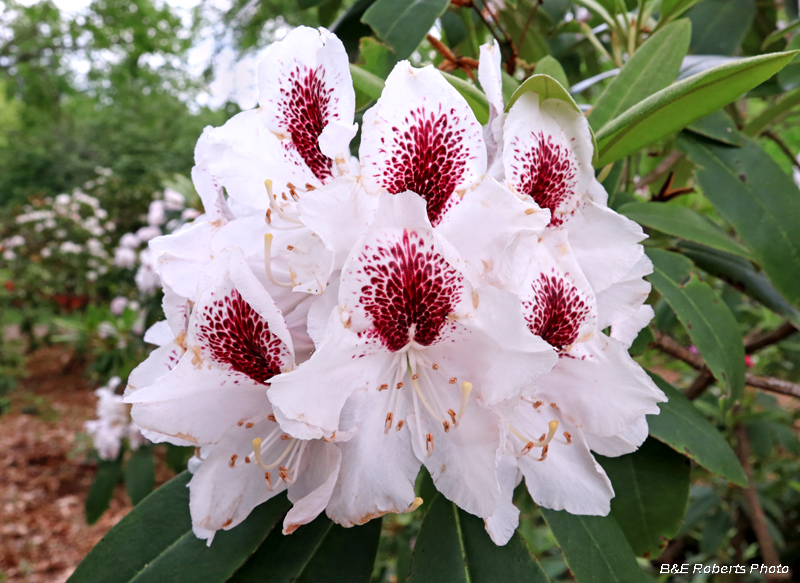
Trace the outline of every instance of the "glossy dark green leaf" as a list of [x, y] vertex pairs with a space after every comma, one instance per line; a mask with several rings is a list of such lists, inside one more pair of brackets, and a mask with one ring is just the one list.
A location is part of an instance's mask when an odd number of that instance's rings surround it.
[[679, 140], [679, 147], [697, 166], [695, 177], [704, 194], [712, 203], [719, 214], [731, 224], [759, 262], [774, 285], [789, 302], [800, 307], [800, 286], [797, 281], [800, 265], [800, 192], [790, 176], [784, 173], [776, 162], [754, 141], [747, 139], [741, 148], [730, 148], [705, 140], [682, 136]]
[[385, 84], [384, 80], [363, 68], [357, 65], [350, 64], [350, 70], [353, 81], [354, 88], [371, 99], [376, 100], [380, 97]]
[[689, 21], [683, 19], [669, 24], [651, 37], [638, 49], [600, 96], [589, 114], [588, 119], [593, 128], [598, 129], [637, 103], [668, 86], [677, 77], [683, 58], [688, 50], [691, 28]]
[[344, 581], [350, 583], [369, 582], [372, 573], [381, 532], [381, 519], [375, 519], [362, 526], [347, 528], [337, 525], [325, 516], [320, 516], [311, 523], [303, 526], [290, 535], [283, 535], [280, 529], [274, 529], [248, 562], [230, 579], [230, 583], [244, 583], [268, 581], [272, 583], [318, 583]]
[[800, 327], [800, 312], [784, 299], [762, 271], [757, 271], [751, 263], [737, 256], [719, 251], [702, 245], [686, 242], [678, 245], [682, 252], [703, 270], [727, 282], [734, 287], [760, 302], [768, 308], [782, 315]]
[[612, 516], [586, 516], [574, 515], [564, 511], [556, 511], [541, 507], [541, 512], [552, 531], [570, 569], [579, 583], [646, 583], [647, 579], [636, 561], [636, 557], [624, 534]]
[[740, 486], [747, 486], [747, 479], [735, 453], [717, 428], [710, 423], [686, 397], [655, 373], [649, 373], [657, 385], [663, 390], [669, 400], [659, 404], [660, 414], [647, 417], [651, 435], [708, 470]]
[[639, 450], [631, 454], [614, 458], [599, 458], [600, 462], [613, 484], [615, 495], [611, 502], [611, 514], [619, 525], [636, 555], [658, 556], [668, 540], [674, 538], [679, 531], [688, 505], [690, 469], [689, 460], [660, 442], [651, 438], [646, 441]]
[[634, 202], [622, 206], [617, 211], [642, 225], [649, 227], [670, 235], [697, 242], [749, 259], [750, 254], [730, 236], [704, 216], [687, 207], [666, 203], [644, 202]]
[[381, 39], [393, 48], [398, 60], [408, 58], [420, 44], [436, 21], [444, 12], [449, 4], [449, 0], [377, 0], [363, 15], [362, 22], [369, 25]]
[[494, 544], [487, 534], [482, 520], [459, 509], [440, 494], [433, 501], [427, 511], [415, 544], [410, 576], [407, 583], [495, 583], [500, 581], [519, 583], [548, 583], [548, 579], [520, 536], [516, 533], [506, 545], [501, 547]]
[[343, 43], [350, 58], [351, 62], [355, 60], [358, 54], [360, 39], [371, 35], [372, 29], [361, 21], [364, 14], [377, 0], [358, 0], [344, 11], [330, 29]]
[[122, 476], [121, 458], [113, 461], [105, 461], [101, 460], [98, 464], [98, 469], [85, 503], [85, 516], [87, 524], [94, 524], [102, 515], [107, 509], [113, 496], [115, 487]]
[[775, 74], [793, 58], [794, 52], [763, 55], [737, 60], [717, 66], [677, 82], [647, 98], [609, 122], [596, 134], [597, 142], [600, 149], [599, 162], [596, 166], [603, 166], [626, 156], [646, 146], [680, 130], [726, 105]]
[[670, 20], [679, 16], [694, 5], [702, 0], [663, 0], [660, 7], [660, 14], [661, 20]]
[[687, 13], [687, 17], [692, 21], [692, 31], [691, 50], [695, 54], [733, 55], [741, 44], [752, 23], [756, 8], [755, 0], [705, 0], [696, 5]]
[[211, 547], [193, 535], [189, 510], [189, 491], [186, 486], [192, 476], [185, 471], [147, 497], [114, 526], [89, 553], [69, 579], [69, 583], [139, 583], [154, 582], [187, 583], [199, 581], [210, 583], [226, 581], [247, 559], [277, 524], [289, 505], [284, 493], [256, 508], [242, 524], [232, 530], [218, 532]]
[[743, 143], [743, 137], [739, 132], [734, 123], [728, 115], [722, 111], [718, 111], [699, 120], [686, 128], [687, 131], [691, 132], [722, 143], [734, 146], [741, 146]]
[[129, 457], [126, 463], [124, 471], [125, 485], [127, 493], [132, 503], [136, 505], [152, 491], [155, 479], [155, 467], [153, 457], [152, 450], [148, 448], [140, 448]]
[[691, 273], [692, 262], [682, 255], [658, 249], [649, 249], [648, 254], [654, 265], [654, 271], [648, 278], [673, 310], [715, 377], [728, 388], [733, 399], [738, 399], [743, 393], [745, 370], [743, 341], [735, 318], [726, 305], [711, 288]]

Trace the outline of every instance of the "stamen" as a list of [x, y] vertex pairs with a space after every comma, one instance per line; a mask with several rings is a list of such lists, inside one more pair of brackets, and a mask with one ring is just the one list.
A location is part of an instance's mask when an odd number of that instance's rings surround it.
[[427, 456], [429, 457], [432, 455], [433, 451], [433, 437], [431, 433], [426, 434], [426, 444]]
[[437, 363], [433, 363], [432, 366], [433, 370], [439, 370], [439, 367]]
[[388, 433], [392, 426], [393, 415], [392, 411], [388, 412], [386, 417], [385, 424], [384, 434], [388, 434]]
[[457, 378], [455, 377], [451, 377], [448, 382], [452, 385], [455, 385], [457, 381]]
[[[469, 382], [462, 382], [462, 397], [460, 407], [457, 415], [457, 419], [460, 420], [464, 416], [468, 402], [469, 396], [473, 387], [473, 385]], [[457, 421], [455, 424], [458, 425]]]
[[447, 420], [443, 421], [443, 427], [445, 432], [448, 433], [450, 429], [450, 425]]
[[475, 309], [477, 309], [479, 305], [479, 295], [477, 291], [473, 291], [472, 294], [472, 302]]
[[269, 414], [267, 417], [267, 419], [273, 422], [276, 422], [277, 424], [276, 418], [274, 414]]
[[[435, 419], [441, 423], [445, 421], [431, 406], [427, 399], [423, 393], [421, 388], [415, 376], [419, 375], [412, 375], [411, 380], [415, 391], [419, 396], [420, 399], [428, 411]], [[409, 362], [409, 372], [411, 372], [411, 366]]]
[[563, 434], [567, 441], [567, 444], [570, 444], [572, 440], [572, 437], [570, 433], [566, 431], [564, 431]]
[[378, 391], [381, 391], [389, 389], [388, 384], [384, 383], [385, 384], [380, 385], [378, 389]]
[[278, 466], [289, 453], [296, 442], [296, 439], [292, 439], [278, 459], [274, 462], [270, 464], [265, 464], [262, 458], [261, 452], [262, 442], [262, 438], [255, 438], [252, 443], [254, 448], [254, 455], [257, 465], [265, 470], [271, 470]]
[[400, 431], [403, 426], [404, 426], [405, 422], [404, 420], [400, 420], [396, 426], [396, 431]]
[[251, 462], [249, 455], [244, 458], [244, 460], [246, 464], [250, 464]]
[[290, 484], [292, 483], [292, 480], [290, 479], [288, 474], [289, 470], [284, 466], [280, 466], [279, 469], [279, 475], [280, 477], [285, 483]]
[[235, 466], [236, 461], [238, 457], [238, 455], [237, 454], [233, 454], [230, 459], [229, 463], [229, 467], [234, 468]]
[[265, 270], [271, 282], [280, 287], [293, 288], [294, 284], [290, 282], [280, 282], [275, 278], [271, 269], [271, 248], [273, 237], [271, 233], [264, 234]]
[[559, 425], [559, 420], [551, 420], [548, 424], [548, 432], [545, 436], [543, 433], [538, 441], [530, 440], [518, 431], [513, 425], [509, 424], [509, 430], [519, 439], [527, 442], [523, 449], [518, 453], [513, 454], [517, 457], [521, 457], [527, 454], [535, 447], [543, 447], [542, 458], [538, 461], [543, 461], [547, 454], [547, 451], [550, 443], [554, 437]]
[[274, 486], [273, 485], [271, 479], [271, 474], [268, 470], [266, 473], [265, 471], [265, 480], [267, 483], [267, 487], [268, 491], [272, 491]]
[[270, 202], [270, 206], [277, 212], [279, 216], [289, 222], [297, 224], [302, 225], [301, 221], [295, 218], [290, 216], [282, 210], [273, 193], [271, 180], [266, 180], [265, 184]]
[[286, 434], [282, 434], [280, 437], [281, 440], [288, 440], [292, 439], [290, 435]]
[[253, 422], [249, 422], [245, 424], [245, 429], [249, 429], [253, 427], [254, 425], [254, 423]]
[[533, 403], [533, 407], [536, 409], [537, 409], [543, 405], [543, 402], [541, 401], [537, 401]]
[[266, 222], [269, 224], [273, 223], [272, 222], [271, 214], [272, 210], [271, 208], [266, 210]]
[[538, 211], [532, 208], [529, 208], [524, 211], [524, 214], [529, 215], [533, 214], [537, 212]]
[[456, 412], [451, 408], [446, 411], [450, 415], [453, 425], [457, 425], [457, 419]]
[[420, 497], [416, 497], [415, 499], [409, 507], [404, 513], [410, 513], [414, 511], [420, 507], [423, 503], [423, 498]]
[[546, 459], [548, 452], [549, 449], [549, 445], [545, 445], [542, 450], [542, 452], [541, 456], [538, 461], [543, 461]]
[[412, 390], [412, 395], [414, 411], [414, 414], [416, 418], [416, 424], [415, 422], [417, 437], [421, 447], [423, 450], [425, 447], [425, 442], [423, 438], [421, 427], [421, 416], [419, 412], [419, 406], [417, 392]]

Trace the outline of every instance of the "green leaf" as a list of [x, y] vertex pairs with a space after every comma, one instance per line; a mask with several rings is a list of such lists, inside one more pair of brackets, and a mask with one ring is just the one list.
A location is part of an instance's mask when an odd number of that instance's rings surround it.
[[358, 55], [360, 39], [372, 35], [372, 29], [361, 21], [364, 14], [377, 0], [358, 0], [343, 12], [332, 26], [331, 30], [343, 43], [351, 61], [354, 61]]
[[800, 20], [795, 20], [787, 24], [785, 28], [775, 30], [766, 36], [761, 46], [762, 50], [766, 50], [769, 46], [789, 34], [800, 28]]
[[102, 515], [107, 509], [113, 496], [115, 487], [122, 475], [121, 457], [113, 461], [99, 461], [98, 465], [98, 469], [85, 503], [85, 516], [87, 524], [94, 524]]
[[550, 583], [548, 578], [537, 561], [530, 553], [522, 538], [516, 533], [506, 545], [501, 547], [494, 544], [487, 534], [482, 520], [459, 509], [442, 495], [437, 495], [431, 504], [424, 518], [415, 544], [410, 576], [407, 583], [493, 583], [497, 582], [532, 583]]
[[364, 14], [361, 21], [371, 27], [379, 37], [393, 48], [398, 60], [406, 59], [413, 53], [425, 37], [438, 18], [442, 15], [449, 5], [449, 0], [377, 0]]
[[736, 320], [726, 305], [710, 287], [691, 274], [692, 262], [682, 255], [658, 249], [649, 249], [647, 253], [654, 265], [654, 271], [648, 278], [673, 310], [717, 380], [727, 386], [733, 400], [737, 400], [743, 392], [745, 375], [744, 348]]
[[536, 63], [535, 70], [537, 74], [543, 74], [553, 78], [561, 85], [566, 88], [569, 84], [566, 73], [560, 63], [550, 55], [546, 55]]
[[377, 100], [380, 96], [385, 85], [384, 80], [372, 73], [357, 65], [350, 64], [350, 70], [353, 81], [354, 87], [357, 91], [361, 92], [373, 100]]
[[717, 111], [699, 120], [686, 128], [687, 131], [691, 132], [722, 143], [734, 146], [741, 146], [743, 143], [743, 137], [739, 132], [735, 125], [729, 116], [722, 111]]
[[740, 486], [747, 487], [747, 479], [735, 453], [719, 431], [714, 427], [686, 397], [655, 373], [649, 372], [654, 382], [666, 395], [669, 400], [664, 403], [659, 403], [660, 414], [647, 416], [650, 435], [691, 459], [704, 468]]
[[635, 52], [630, 60], [602, 93], [589, 114], [588, 119], [593, 128], [598, 129], [631, 107], [654, 93], [663, 89], [673, 82], [677, 76], [684, 56], [688, 50], [691, 31], [691, 26], [688, 20], [682, 19], [666, 26], [650, 38]]
[[440, 73], [466, 100], [480, 124], [484, 124], [488, 122], [489, 112], [488, 100], [484, 93], [471, 83], [445, 72]]
[[702, 0], [662, 0], [660, 11], [660, 17], [661, 21], [674, 19], [697, 3]]
[[570, 569], [579, 583], [646, 583], [645, 575], [636, 562], [636, 558], [622, 531], [612, 516], [587, 516], [573, 515], [565, 511], [556, 511], [541, 507], [541, 512], [552, 531]]
[[733, 149], [703, 140], [682, 136], [677, 145], [697, 167], [695, 177], [704, 194], [712, 203], [720, 215], [732, 224], [743, 241], [749, 248], [775, 286], [790, 303], [800, 307], [800, 286], [797, 281], [800, 267], [800, 192], [794, 182], [756, 142], [747, 139], [741, 148]]
[[283, 535], [280, 529], [274, 529], [248, 562], [230, 579], [230, 583], [264, 582], [267, 573], [269, 583], [315, 583], [327, 581], [345, 581], [349, 583], [368, 582], [372, 573], [381, 533], [381, 519], [375, 519], [362, 526], [346, 528], [335, 524], [325, 516], [321, 516], [309, 524], [303, 526], [290, 535]]
[[696, 5], [687, 15], [692, 22], [692, 34], [691, 49], [694, 54], [733, 55], [740, 46], [752, 24], [756, 9], [755, 0], [706, 0]]
[[298, 6], [304, 10], [319, 5], [326, 0], [297, 0]]
[[[787, 66], [778, 73], [777, 80], [780, 86], [785, 92], [796, 88], [800, 85], [800, 59], [796, 56]], [[786, 48], [786, 50], [793, 50], [800, 49], [800, 36], [795, 36]], [[800, 24], [799, 20], [796, 24]]]
[[727, 282], [732, 286], [760, 302], [765, 306], [800, 326], [800, 312], [784, 299], [765, 275], [761, 272], [756, 270], [750, 262], [739, 257], [700, 245], [692, 243], [680, 243], [678, 248], [699, 267], [705, 271]]
[[751, 254], [725, 232], [701, 214], [687, 207], [666, 203], [644, 202], [635, 202], [626, 204], [619, 208], [618, 212], [643, 225], [673, 236], [696, 242], [749, 259]]
[[148, 448], [140, 448], [130, 456], [126, 463], [124, 471], [126, 490], [131, 501], [135, 505], [152, 492], [155, 479], [155, 470], [152, 450]]
[[690, 465], [687, 459], [655, 439], [648, 439], [635, 453], [614, 458], [598, 458], [614, 486], [615, 496], [611, 502], [611, 513], [622, 530], [636, 555], [641, 556], [658, 556], [668, 540], [677, 536], [688, 506], [690, 478]]
[[[529, 92], [533, 92], [538, 94], [540, 102], [550, 99], [558, 99], [567, 103], [576, 111], [582, 114], [580, 109], [568, 91], [557, 81], [553, 78], [547, 75], [538, 74], [530, 77], [523, 82], [516, 90], [507, 102], [505, 109], [507, 113], [517, 100], [523, 95]], [[593, 144], [593, 163], [598, 167], [597, 163], [598, 149], [594, 134], [590, 127], [590, 131]]]
[[606, 124], [596, 135], [600, 151], [598, 167], [604, 166], [674, 133], [733, 101], [747, 91], [758, 85], [776, 73], [794, 57], [795, 52], [785, 52], [741, 59], [717, 66], [682, 80], [650, 96]]
[[89, 553], [70, 578], [68, 583], [139, 583], [168, 581], [174, 583], [203, 581], [209, 583], [226, 581], [247, 559], [264, 540], [290, 505], [283, 493], [256, 508], [242, 524], [231, 530], [218, 532], [211, 546], [207, 547], [205, 541], [196, 538], [192, 531], [189, 510], [189, 491], [186, 486], [192, 476], [187, 472], [183, 472], [147, 497], [114, 526]]

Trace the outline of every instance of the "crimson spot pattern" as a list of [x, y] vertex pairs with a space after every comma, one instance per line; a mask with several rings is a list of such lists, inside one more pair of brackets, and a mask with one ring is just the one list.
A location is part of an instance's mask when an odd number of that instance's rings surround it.
[[530, 331], [544, 339], [548, 343], [559, 351], [563, 351], [577, 340], [581, 324], [585, 321], [590, 312], [589, 307], [576, 287], [562, 278], [555, 275], [542, 274], [532, 285], [534, 300], [523, 302], [525, 315]]

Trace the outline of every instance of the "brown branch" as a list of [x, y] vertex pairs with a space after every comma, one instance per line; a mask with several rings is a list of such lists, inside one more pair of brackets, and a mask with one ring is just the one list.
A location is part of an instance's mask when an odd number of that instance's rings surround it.
[[796, 168], [800, 169], [800, 164], [797, 160], [794, 154], [788, 145], [777, 135], [771, 131], [767, 130], [761, 133], [761, 135], [768, 138], [773, 141], [786, 156]]
[[497, 27], [504, 38], [501, 39], [491, 24], [487, 21], [480, 8], [472, 1], [471, 4], [479, 18], [487, 28], [492, 35], [498, 42], [500, 49], [503, 54], [506, 65], [506, 70], [508, 74], [513, 75], [516, 65], [515, 65], [517, 53], [510, 38], [504, 30], [498, 24]]
[[[669, 336], [658, 330], [653, 331], [656, 339], [653, 345], [660, 350], [688, 364], [702, 373], [685, 393], [690, 399], [697, 398], [705, 389], [712, 384], [709, 379], [704, 378], [704, 374], [711, 375], [711, 373], [700, 355], [691, 352]], [[747, 386], [774, 393], [800, 398], [800, 385], [792, 382], [772, 377], [765, 377], [749, 373], [745, 374], [745, 382]]]
[[654, 182], [669, 171], [672, 166], [681, 158], [682, 154], [680, 151], [676, 150], [666, 156], [654, 169], [639, 180], [634, 186], [634, 190], [637, 190]]
[[[777, 567], [780, 563], [780, 558], [769, 533], [765, 515], [756, 490], [752, 467], [749, 460], [751, 452], [745, 424], [738, 423], [735, 429], [738, 443], [737, 454], [747, 477], [748, 485], [744, 490], [744, 498], [749, 511], [751, 525], [758, 541], [764, 563], [767, 567]], [[791, 573], [766, 575], [767, 581], [790, 581]]]
[[761, 349], [777, 343], [787, 338], [799, 330], [790, 322], [785, 322], [776, 329], [766, 333], [756, 336], [751, 339], [745, 341], [745, 353], [751, 354]]
[[714, 377], [708, 368], [702, 370], [692, 383], [686, 390], [684, 393], [688, 399], [693, 400], [701, 396], [704, 391], [714, 383]]
[[532, 8], [529, 14], [521, 33], [517, 46], [521, 48], [533, 19], [538, 11], [539, 7], [543, 2], [545, 0], [535, 0], [534, 6]]

